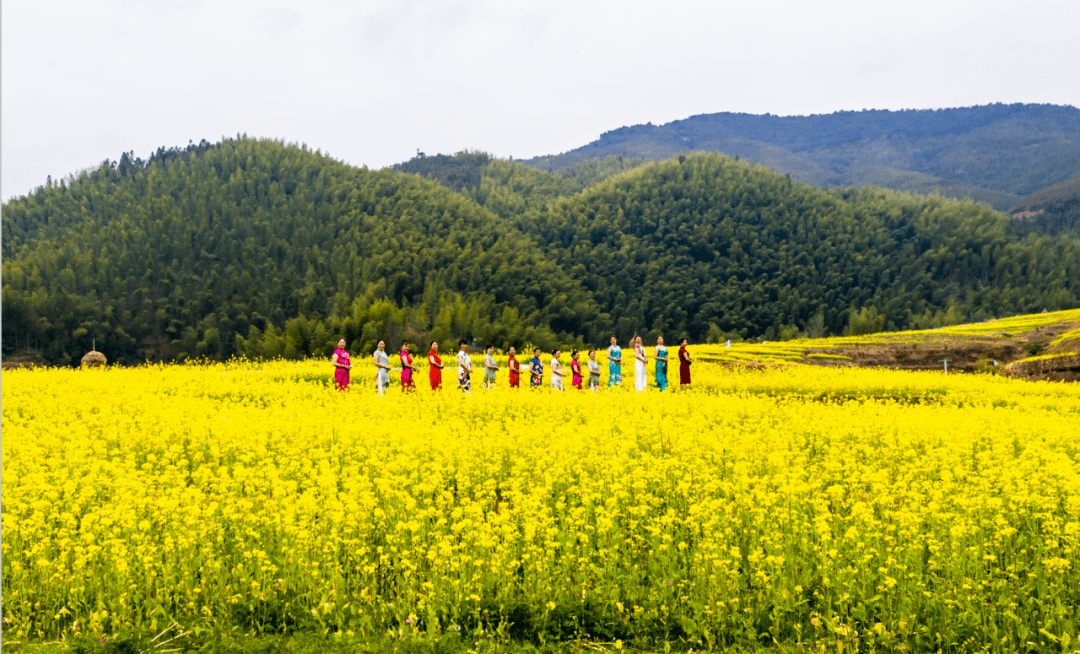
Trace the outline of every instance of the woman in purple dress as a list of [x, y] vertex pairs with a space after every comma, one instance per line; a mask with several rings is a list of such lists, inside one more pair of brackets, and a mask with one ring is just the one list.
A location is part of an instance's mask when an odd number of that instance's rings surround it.
[[347, 391], [349, 386], [351, 363], [349, 353], [345, 350], [346, 342], [344, 338], [338, 341], [337, 348], [333, 353], [331, 361], [335, 368], [334, 382], [337, 388], [342, 391]]

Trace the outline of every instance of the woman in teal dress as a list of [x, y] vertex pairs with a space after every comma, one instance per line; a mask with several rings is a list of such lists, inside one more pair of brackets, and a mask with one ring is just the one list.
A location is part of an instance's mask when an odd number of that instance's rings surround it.
[[607, 351], [609, 363], [609, 376], [608, 387], [615, 386], [617, 387], [622, 385], [621, 365], [622, 361], [621, 349], [617, 344], [617, 339], [613, 334], [610, 339], [611, 344]]
[[655, 380], [659, 390], [663, 391], [668, 387], [667, 372], [668, 355], [667, 349], [664, 345], [664, 340], [661, 335], [657, 340], [655, 351], [656, 364], [655, 369]]

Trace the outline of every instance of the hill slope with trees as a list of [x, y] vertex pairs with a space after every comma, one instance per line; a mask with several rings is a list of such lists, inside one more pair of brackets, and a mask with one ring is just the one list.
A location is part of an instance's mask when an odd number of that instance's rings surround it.
[[937, 190], [948, 197], [971, 198], [1004, 210], [1018, 203], [1021, 197], [1077, 174], [1080, 169], [1080, 109], [1066, 105], [1000, 104], [952, 109], [891, 111], [883, 110], [844, 111], [826, 115], [783, 116], [724, 113], [700, 115], [658, 126], [650, 124], [624, 127], [604, 133], [594, 142], [562, 154], [537, 157], [524, 162], [541, 170], [556, 171], [588, 160], [617, 155], [661, 159], [696, 151], [719, 152], [760, 164], [818, 186], [873, 185], [925, 194]]
[[345, 336], [353, 351], [370, 351], [376, 340], [457, 340], [547, 347], [603, 343], [607, 334], [688, 337], [694, 342], [724, 338], [776, 338], [935, 326], [984, 317], [1080, 306], [1080, 245], [1075, 238], [1034, 234], [1001, 214], [974, 203], [870, 189], [824, 189], [718, 154], [694, 154], [656, 163], [614, 158], [581, 165], [570, 174], [548, 173], [517, 163], [466, 152], [472, 183], [456, 192], [421, 174], [440, 179], [437, 168], [416, 174], [358, 169], [294, 144], [240, 137], [180, 150], [161, 150], [145, 162], [128, 155], [13, 200], [3, 206], [3, 353], [38, 352], [48, 363], [73, 364], [94, 342], [116, 362], [199, 358], [329, 355], [338, 336]]
[[[314, 336], [320, 320], [328, 321], [321, 331], [341, 332], [350, 340], [373, 341], [377, 334], [448, 339], [468, 334], [495, 338], [492, 325], [501, 317], [510, 331], [503, 336], [549, 343], [587, 333], [587, 326], [604, 322], [590, 298], [571, 277], [545, 259], [530, 240], [476, 204], [438, 184], [409, 174], [355, 169], [311, 151], [277, 142], [238, 138], [184, 159], [133, 166], [128, 157], [6, 203], [3, 213], [3, 351], [41, 350], [48, 362], [71, 363], [89, 349], [93, 340], [115, 360], [127, 362], [200, 356], [225, 357], [239, 353], [297, 356], [323, 351], [322, 338]], [[267, 333], [278, 346], [251, 349], [244, 341], [261, 342]]]
[[1071, 233], [1075, 236], [1080, 236], [1080, 174], [1069, 179], [1031, 193], [1020, 203], [1010, 209], [1006, 212], [1019, 221], [1040, 230], [1053, 234]]
[[1072, 238], [1054, 239], [1021, 229], [1007, 217], [980, 204], [873, 189], [822, 190], [756, 166], [712, 154], [695, 154], [654, 164], [595, 185], [584, 192], [519, 214], [515, 224], [548, 246], [546, 252], [585, 284], [621, 333], [634, 330], [688, 335], [693, 339], [723, 336], [776, 338], [801, 332], [811, 333], [931, 327], [964, 320], [1077, 306], [1080, 301], [1080, 245]]

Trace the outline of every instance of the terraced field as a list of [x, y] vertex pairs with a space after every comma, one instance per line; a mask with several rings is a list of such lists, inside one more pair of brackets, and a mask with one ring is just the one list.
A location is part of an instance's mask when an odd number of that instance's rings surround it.
[[945, 370], [946, 360], [950, 370], [969, 372], [996, 372], [1024, 379], [1067, 381], [1080, 380], [1080, 309], [1029, 315], [931, 330], [880, 333], [862, 336], [761, 343], [736, 343], [727, 348], [722, 345], [702, 346], [697, 349], [699, 358], [729, 365], [759, 365], [804, 363], [816, 365], [879, 367], [907, 370]]

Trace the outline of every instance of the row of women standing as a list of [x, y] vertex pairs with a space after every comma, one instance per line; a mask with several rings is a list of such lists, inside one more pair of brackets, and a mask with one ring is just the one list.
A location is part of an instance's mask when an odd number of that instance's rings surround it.
[[[596, 350], [588, 350], [588, 358], [583, 369], [579, 350], [572, 350], [570, 363], [571, 387], [579, 389], [585, 387], [595, 391], [599, 389], [601, 372]], [[535, 349], [526, 369], [518, 362], [516, 348], [510, 347], [508, 353], [508, 382], [511, 388], [520, 387], [521, 375], [526, 373], [532, 388], [542, 386], [545, 369], [540, 348]], [[649, 356], [639, 335], [629, 341], [633, 351], [635, 389], [640, 392], [648, 387]], [[348, 388], [352, 365], [349, 353], [345, 349], [346, 341], [341, 338], [331, 360], [335, 368], [335, 384], [341, 391]], [[380, 396], [389, 388], [391, 367], [384, 341], [380, 340], [371, 360], [376, 368], [376, 383]], [[608, 387], [618, 387], [622, 385], [623, 352], [613, 335], [606, 351], [608, 362]], [[668, 388], [669, 382], [667, 377], [669, 357], [663, 337], [659, 337], [653, 353], [655, 386], [662, 391]], [[473, 366], [466, 341], [460, 341], [456, 359], [459, 390], [471, 394], [471, 378]], [[402, 343], [400, 354], [401, 386], [404, 391], [415, 389], [414, 373], [420, 372], [406, 342]], [[438, 342], [432, 342], [428, 355], [430, 388], [437, 390], [442, 387], [443, 362], [438, 353]], [[547, 366], [552, 389], [562, 390], [567, 372], [560, 359], [561, 350], [555, 349]], [[496, 385], [497, 375], [502, 369], [494, 359], [494, 346], [488, 345], [484, 359], [484, 386], [491, 389]], [[678, 353], [681, 389], [686, 390], [691, 383], [690, 368], [692, 361], [686, 349], [687, 339], [683, 338]], [[587, 387], [585, 375], [586, 370], [588, 374]]]

